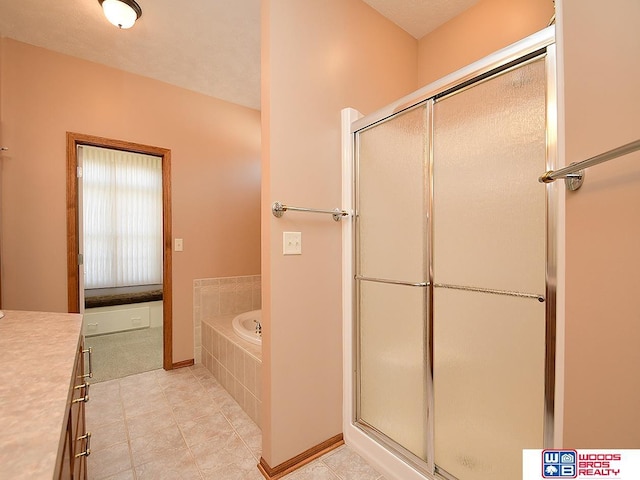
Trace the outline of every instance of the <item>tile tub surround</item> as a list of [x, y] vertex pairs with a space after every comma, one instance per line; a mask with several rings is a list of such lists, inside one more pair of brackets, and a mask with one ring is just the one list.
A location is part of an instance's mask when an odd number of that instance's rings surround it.
[[53, 479], [61, 443], [66, 427], [70, 387], [75, 380], [73, 371], [82, 328], [82, 315], [76, 314], [12, 311], [5, 311], [5, 317], [0, 320], [0, 430], [2, 434], [0, 440], [0, 479]]
[[215, 317], [209, 320], [204, 320], [202, 324], [202, 362], [218, 381], [232, 396], [240, 406], [255, 423], [260, 427], [261, 383], [261, 346], [252, 344], [238, 337], [234, 332], [231, 323], [236, 314]]
[[237, 314], [261, 308], [261, 275], [252, 275], [250, 276], [226, 277], [197, 279], [193, 280], [193, 314], [194, 336], [194, 359], [196, 364], [202, 362], [202, 321], [212, 319], [222, 315]]

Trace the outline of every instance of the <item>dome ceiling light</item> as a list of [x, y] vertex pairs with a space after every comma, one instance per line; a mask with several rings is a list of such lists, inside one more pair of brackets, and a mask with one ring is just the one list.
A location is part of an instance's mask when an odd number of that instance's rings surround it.
[[142, 8], [133, 0], [98, 0], [102, 7], [105, 16], [109, 22], [121, 29], [127, 29], [133, 26], [138, 18], [140, 18], [142, 14]]

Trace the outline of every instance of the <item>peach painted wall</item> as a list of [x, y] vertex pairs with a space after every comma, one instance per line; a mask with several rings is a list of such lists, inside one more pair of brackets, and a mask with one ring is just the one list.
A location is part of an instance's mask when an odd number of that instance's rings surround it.
[[481, 0], [469, 9], [420, 39], [418, 54], [419, 61], [418, 74], [419, 85], [423, 86], [513, 43], [546, 27], [554, 12], [552, 0]]
[[[640, 151], [587, 170], [585, 183], [579, 191], [566, 193], [566, 288], [564, 446], [568, 448], [640, 448], [640, 320], [640, 247], [640, 223], [638, 213], [640, 202]], [[565, 159], [567, 164], [587, 158], [640, 138], [640, 3], [636, 0], [619, 0], [604, 3], [598, 0], [566, 0], [559, 2], [558, 43], [564, 70]]]
[[[359, 0], [262, 0], [263, 69], [262, 73], [263, 159], [263, 201], [262, 209], [263, 307], [263, 456], [270, 466], [274, 467], [342, 431], [341, 238], [341, 226], [328, 216], [288, 212], [278, 220], [270, 214], [271, 203], [276, 200], [293, 205], [330, 209], [340, 206], [341, 197], [341, 109], [349, 106], [368, 113], [417, 88], [417, 41]], [[302, 231], [302, 256], [282, 256], [282, 231]]]
[[270, 120], [271, 102], [270, 94], [271, 88], [270, 47], [271, 25], [270, 18], [271, 0], [261, 0], [261, 149], [262, 172], [261, 187], [261, 263], [262, 339], [262, 395], [259, 415], [261, 420], [262, 440], [262, 457], [271, 462], [272, 456], [271, 438], [272, 426], [271, 415], [272, 401], [271, 374], [272, 366], [271, 357], [272, 351], [271, 330], [272, 326], [271, 315], [271, 240], [270, 242], [272, 216], [269, 212], [271, 201], [271, 141]]
[[2, 137], [11, 150], [2, 156], [2, 268], [3, 306], [8, 309], [67, 311], [66, 261], [66, 132], [71, 131], [168, 148], [172, 150], [172, 235], [184, 239], [184, 252], [173, 253], [173, 362], [193, 359], [192, 280], [198, 278], [260, 274], [260, 112], [146, 78], [4, 38], [1, 42], [2, 60], [0, 75], [2, 82]]

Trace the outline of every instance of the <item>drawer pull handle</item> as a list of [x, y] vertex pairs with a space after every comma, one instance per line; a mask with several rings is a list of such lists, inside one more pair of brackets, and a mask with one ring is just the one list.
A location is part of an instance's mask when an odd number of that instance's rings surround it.
[[92, 347], [90, 347], [87, 349], [82, 350], [82, 354], [88, 353], [88, 364], [89, 372], [86, 374], [81, 375], [80, 378], [91, 378], [93, 377], [92, 364]]
[[87, 381], [83, 384], [81, 385], [77, 385], [73, 388], [76, 389], [85, 388], [85, 394], [84, 396], [74, 400], [73, 399], [72, 403], [86, 402], [85, 403], [89, 401], [89, 389], [90, 385]]
[[79, 437], [76, 439], [79, 441], [86, 439], [85, 450], [75, 455], [75, 459], [84, 456], [89, 456], [91, 453], [90, 446], [91, 434], [92, 433], [88, 432], [86, 434]]

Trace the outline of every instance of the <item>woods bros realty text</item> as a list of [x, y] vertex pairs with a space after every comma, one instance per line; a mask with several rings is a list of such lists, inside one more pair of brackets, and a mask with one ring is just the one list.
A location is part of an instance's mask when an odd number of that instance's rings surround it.
[[607, 454], [588, 454], [578, 453], [578, 475], [587, 476], [599, 476], [603, 477], [608, 476], [618, 476], [621, 470], [618, 468], [612, 468], [615, 463], [620, 461], [622, 457], [621, 453]]

